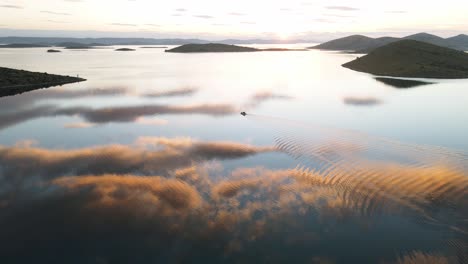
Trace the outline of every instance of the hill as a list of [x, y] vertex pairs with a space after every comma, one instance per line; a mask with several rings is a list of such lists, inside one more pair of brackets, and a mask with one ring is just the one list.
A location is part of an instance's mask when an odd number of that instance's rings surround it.
[[81, 78], [76, 77], [56, 75], [52, 74], [44, 73], [33, 72], [21, 70], [12, 69], [0, 67], [0, 97], [11, 95], [19, 94], [25, 92], [37, 89], [50, 87], [72, 83], [84, 81], [86, 80]]
[[376, 49], [364, 57], [358, 58], [352, 61], [342, 65], [345, 67], [357, 71], [369, 73], [382, 76], [403, 77], [428, 78], [441, 78], [445, 79], [458, 78], [468, 78], [468, 54], [463, 52], [423, 42], [412, 40], [401, 40]]
[[182, 53], [190, 53], [211, 52], [252, 52], [261, 51], [258, 49], [252, 48], [233, 45], [221, 44], [213, 43], [209, 43], [207, 44], [187, 44], [168, 50], [165, 51], [167, 52]]
[[452, 46], [457, 47], [461, 47], [463, 51], [464, 50], [468, 50], [468, 35], [462, 34], [452, 37], [446, 39]]
[[368, 37], [360, 35], [354, 35], [346, 37], [337, 39], [336, 39], [310, 48], [318, 49], [331, 50], [345, 50], [354, 51], [369, 48], [367, 47], [375, 45], [375, 39]]
[[417, 41], [424, 42], [439, 46], [445, 47], [449, 47], [450, 45], [447, 40], [438, 36], [426, 33], [417, 33], [419, 34], [415, 34], [408, 36], [404, 37], [403, 39], [415, 40]]
[[389, 37], [373, 38], [360, 35], [354, 35], [329, 41], [313, 47], [309, 47], [309, 49], [316, 49], [340, 51], [351, 51], [355, 53], [368, 53], [375, 49], [400, 40], [414, 40], [428, 43], [440, 46], [461, 50], [468, 50], [468, 36], [464, 35], [460, 35], [450, 38], [445, 39], [437, 36], [426, 33], [419, 33], [401, 38]]

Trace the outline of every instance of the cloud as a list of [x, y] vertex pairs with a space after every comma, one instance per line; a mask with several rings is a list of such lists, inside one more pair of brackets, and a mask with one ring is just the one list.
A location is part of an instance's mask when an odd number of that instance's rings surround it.
[[348, 6], [328, 6], [325, 8], [332, 10], [349, 11], [356, 11], [360, 10], [360, 9]]
[[187, 87], [140, 94], [123, 87], [109, 87], [111, 88], [83, 89], [64, 89], [60, 88], [36, 90], [31, 92], [25, 93], [18, 96], [0, 97], [0, 109], [3, 112], [7, 112], [13, 109], [19, 110], [26, 107], [30, 107], [40, 101], [46, 100], [65, 99], [78, 99], [90, 97], [104, 97], [121, 96], [125, 95], [127, 96], [132, 95], [151, 98], [161, 97], [186, 96], [195, 94], [198, 90], [198, 89], [191, 87]]
[[287, 95], [274, 93], [270, 91], [262, 91], [256, 93], [252, 95], [246, 105], [246, 107], [256, 107], [260, 105], [260, 104], [270, 100], [290, 100], [294, 99], [294, 97]]
[[237, 159], [246, 157], [261, 153], [277, 151], [272, 147], [260, 147], [232, 142], [207, 142], [199, 141], [188, 138], [169, 138], [141, 137], [132, 145], [109, 145], [78, 149], [66, 150], [58, 150], [39, 148], [31, 146], [0, 146], [0, 162], [1, 172], [7, 181], [29, 177], [54, 178], [62, 175], [107, 174], [124, 174], [137, 172], [149, 175], [164, 173], [173, 169], [190, 166], [194, 162], [214, 160]]
[[[350, 225], [357, 228], [362, 225], [368, 226], [380, 206], [387, 204], [395, 198], [387, 194], [398, 193], [401, 186], [408, 186], [404, 191], [419, 197], [419, 192], [410, 192], [411, 187], [419, 186], [416, 191], [432, 185], [417, 180], [414, 184], [410, 178], [416, 172], [412, 170], [401, 177], [401, 185], [397, 179], [384, 180], [388, 176], [405, 168], [400, 167], [390, 171], [387, 176], [378, 176], [368, 185], [369, 189], [380, 180], [387, 182], [360, 194], [367, 182], [358, 176], [373, 175], [374, 170], [364, 174], [371, 167], [366, 167], [356, 173], [356, 180], [350, 179], [352, 187], [346, 188], [348, 179], [344, 171], [336, 171], [336, 178], [327, 178], [318, 172], [313, 176], [307, 173], [300, 177], [301, 170], [269, 170], [261, 167], [236, 169], [227, 177], [207, 177], [202, 174], [201, 167], [191, 165], [187, 167], [182, 166], [162, 176], [134, 174], [103, 174], [59, 176], [46, 183], [36, 185], [27, 192], [20, 192], [13, 196], [0, 196], [2, 211], [0, 219], [0, 242], [4, 250], [3, 259], [13, 259], [21, 263], [29, 263], [34, 259], [53, 258], [62, 262], [76, 261], [83, 262], [109, 262], [114, 259], [125, 260], [133, 259], [133, 263], [145, 263], [149, 259], [159, 262], [171, 260], [203, 262], [207, 256], [211, 259], [252, 260], [259, 263], [266, 262], [273, 256], [282, 262], [289, 260], [292, 252], [302, 245], [307, 245], [307, 252], [301, 247], [295, 261], [304, 262], [312, 258], [317, 259], [317, 251], [325, 259], [322, 247], [344, 246], [353, 247], [348, 242]], [[395, 242], [389, 250], [380, 252], [375, 261], [381, 260], [383, 255], [394, 257], [394, 252], [419, 245], [419, 241], [409, 239], [404, 246]], [[166, 144], [176, 149], [183, 149], [194, 144], [191, 139], [173, 141], [161, 138], [151, 140], [155, 145]], [[378, 231], [386, 227], [386, 221], [378, 221], [380, 228], [372, 229], [374, 235], [385, 237], [389, 241], [401, 241], [401, 233]], [[421, 198], [435, 190], [443, 190], [449, 195], [454, 185], [440, 184], [421, 194]], [[409, 238], [420, 232], [412, 230], [416, 225], [409, 223], [400, 230]], [[428, 168], [419, 173], [430, 178], [441, 173]], [[439, 237], [431, 233], [428, 241], [435, 241], [433, 245], [440, 245]], [[421, 258], [412, 253], [408, 259], [432, 259], [429, 254], [422, 254], [426, 258]], [[435, 196], [434, 204], [445, 201], [450, 205], [450, 200]], [[375, 240], [359, 244], [359, 248], [372, 246]], [[272, 245], [283, 248], [279, 253], [271, 252]], [[60, 245], [65, 251], [58, 255], [55, 249]], [[349, 220], [344, 227], [335, 223]], [[400, 207], [391, 215], [401, 214]], [[359, 202], [354, 202], [357, 197], [363, 197]], [[374, 200], [377, 195], [383, 200]], [[260, 251], [265, 254], [251, 254]], [[380, 191], [380, 186], [387, 186]], [[77, 255], [76, 248], [81, 248]], [[346, 252], [341, 252], [347, 258]]]
[[247, 14], [243, 13], [235, 12], [232, 12], [228, 13], [228, 15], [235, 16], [244, 16]]
[[40, 106], [25, 110], [21, 110], [16, 112], [3, 114], [0, 114], [0, 129], [3, 129], [24, 122], [37, 118], [50, 115], [52, 114], [55, 108], [55, 106], [45, 105], [44, 106]]
[[81, 122], [77, 122], [79, 123], [72, 123], [66, 124], [65, 123], [64, 128], [74, 128], [72, 129], [79, 128], [87, 128], [95, 126], [95, 124], [91, 123]]
[[407, 11], [399, 10], [388, 10], [390, 11], [386, 11], [386, 13], [397, 14], [402, 14], [407, 13]]
[[194, 15], [193, 17], [205, 19], [212, 19], [215, 17], [208, 15]]
[[72, 23], [68, 21], [54, 20], [47, 20], [47, 22], [56, 23], [62, 24], [65, 23]]
[[146, 125], [153, 125], [157, 126], [166, 125], [170, 122], [167, 120], [158, 118], [154, 118], [148, 119], [150, 118], [139, 117], [141, 118], [137, 118], [136, 123]]
[[0, 130], [29, 120], [43, 117], [64, 116], [79, 116], [89, 123], [102, 124], [114, 122], [136, 122], [141, 118], [146, 116], [161, 115], [171, 115], [200, 114], [214, 116], [221, 116], [234, 114], [238, 112], [234, 106], [225, 104], [200, 104], [196, 105], [146, 105], [96, 108], [86, 107], [66, 107], [62, 108], [52, 105], [37, 106], [26, 110], [22, 110], [12, 113], [0, 114]]
[[0, 8], [4, 8], [17, 9], [24, 9], [24, 7], [22, 6], [16, 5], [2, 4], [4, 5], [0, 5]]
[[155, 97], [164, 97], [181, 96], [192, 95], [197, 92], [197, 89], [189, 87], [187, 87], [185, 88], [176, 89], [172, 90], [162, 91], [147, 93], [143, 94], [144, 97], [154, 98]]
[[134, 122], [139, 118], [145, 116], [172, 114], [202, 114], [216, 116], [221, 116], [236, 113], [235, 109], [232, 105], [212, 104], [201, 104], [199, 105], [176, 106], [164, 105], [148, 105], [132, 106], [112, 107], [100, 108], [96, 109], [87, 107], [73, 107], [58, 109], [50, 114], [52, 115], [79, 116], [83, 118], [88, 122], [97, 123], [122, 122]]
[[184, 8], [178, 8], [174, 10], [178, 12], [184, 12], [188, 10]]
[[57, 15], [69, 16], [72, 14], [68, 13], [59, 12], [49, 11], [39, 11], [42, 13]]
[[362, 106], [373, 106], [378, 105], [382, 103], [382, 101], [376, 98], [372, 97], [346, 97], [343, 99], [343, 103], [347, 105]]
[[[99, 192], [102, 198], [100, 198], [109, 204], [109, 199], [118, 201], [123, 199], [128, 200], [134, 192], [147, 192], [170, 205], [173, 209], [187, 209], [199, 207], [201, 203], [201, 198], [196, 189], [181, 180], [167, 179], [155, 176], [150, 176], [142, 177], [130, 175], [102, 175], [98, 176], [67, 177], [56, 179], [51, 183], [70, 189], [78, 189], [91, 187], [93, 191]], [[111, 197], [106, 197], [108, 195]]]
[[122, 23], [110, 23], [109, 25], [119, 26], [130, 27], [134, 27], [138, 26], [136, 24]]

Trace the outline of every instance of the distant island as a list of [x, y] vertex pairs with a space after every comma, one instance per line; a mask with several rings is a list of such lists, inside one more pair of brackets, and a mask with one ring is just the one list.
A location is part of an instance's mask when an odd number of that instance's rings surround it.
[[190, 53], [211, 52], [256, 52], [261, 50], [255, 48], [245, 47], [233, 45], [213, 43], [208, 43], [210, 44], [187, 44], [168, 50], [165, 51], [167, 52], [182, 53]]
[[207, 44], [186, 44], [166, 51], [166, 52], [183, 53], [194, 53], [217, 52], [251, 52], [272, 51], [307, 51], [307, 49], [296, 49], [276, 48], [272, 48], [262, 49], [232, 45], [216, 43], [209, 43]]
[[400, 40], [414, 40], [428, 43], [444, 47], [460, 50], [468, 50], [468, 36], [463, 34], [453, 37], [445, 39], [428, 33], [419, 33], [402, 38], [388, 37], [374, 38], [360, 35], [354, 35], [329, 41], [313, 47], [308, 47], [311, 49], [317, 49], [339, 51], [346, 51], [365, 54], [370, 52], [375, 49]]
[[51, 46], [38, 44], [33, 44], [15, 43], [11, 43], [13, 44], [0, 45], [0, 48], [42, 48], [49, 47]]
[[463, 78], [468, 78], [468, 54], [464, 52], [451, 49], [419, 41], [411, 40], [400, 40], [375, 49], [367, 55], [356, 59], [341, 66], [357, 71], [370, 73], [375, 75], [397, 77], [430, 78], [452, 79]]
[[76, 77], [56, 75], [52, 74], [26, 71], [0, 67], [0, 97], [14, 95], [33, 90], [61, 85], [78, 82], [86, 81], [85, 79]]
[[[196, 44], [205, 44], [213, 42], [213, 40], [208, 40], [192, 38], [187, 39], [185, 38], [112, 38], [83, 38], [61, 37], [25, 37], [11, 36], [9, 37], [0, 37], [0, 43], [9, 44], [13, 43], [32, 44], [36, 43], [51, 46], [63, 47], [64, 46], [72, 46], [70, 45], [63, 45], [67, 43], [78, 43], [89, 46], [101, 46], [105, 45], [109, 46], [114, 45], [118, 46], [127, 45], [159, 45], [163, 46], [172, 45], [181, 45], [193, 43]], [[237, 45], [240, 44], [283, 44], [306, 43], [317, 43], [317, 40], [305, 39], [289, 39], [285, 40], [271, 39], [225, 39], [223, 40], [217, 40], [216, 43]]]
[[49, 53], [59, 53], [62, 51], [54, 49], [50, 49], [46, 51]]
[[127, 48], [118, 48], [120, 49], [115, 49], [115, 51], [137, 51], [135, 49]]

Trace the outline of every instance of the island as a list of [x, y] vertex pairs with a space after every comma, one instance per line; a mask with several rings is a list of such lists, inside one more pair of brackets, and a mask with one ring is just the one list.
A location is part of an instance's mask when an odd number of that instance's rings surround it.
[[316, 49], [336, 51], [344, 51], [360, 53], [365, 53], [369, 50], [371, 50], [398, 40], [398, 38], [385, 37], [376, 39], [361, 35], [353, 35], [347, 37], [341, 38], [326, 42], [316, 46], [310, 47], [308, 48], [312, 49]]
[[454, 49], [461, 50], [468, 50], [468, 36], [463, 34], [448, 38], [442, 38], [438, 36], [426, 33], [419, 33], [410, 35], [403, 38], [387, 37], [373, 38], [361, 35], [354, 35], [329, 41], [309, 48], [310, 49], [315, 49], [337, 51], [341, 51], [353, 53], [366, 54], [377, 48], [402, 40], [414, 40], [431, 44]]
[[215, 43], [211, 43], [207, 44], [186, 44], [169, 50], [165, 50], [165, 52], [184, 53], [199, 53], [222, 52], [251, 52], [272, 51], [307, 51], [307, 49], [298, 49], [276, 48], [271, 48], [261, 49], [234, 45]]
[[51, 46], [39, 44], [31, 44], [15, 43], [11, 43], [13, 44], [0, 45], [0, 48], [42, 48], [49, 47]]
[[0, 67], [0, 97], [14, 95], [38, 89], [45, 88], [67, 84], [79, 82], [86, 81], [85, 79], [77, 77], [66, 76], [44, 73], [33, 72], [22, 70], [13, 69]]
[[381, 76], [419, 78], [453, 79], [468, 78], [468, 54], [462, 51], [455, 50], [423, 42], [412, 40], [401, 40], [378, 48], [363, 57], [359, 57], [352, 61], [344, 64], [342, 66], [356, 71], [368, 73]]
[[129, 48], [118, 48], [120, 49], [115, 49], [115, 51], [135, 51], [135, 49]]
[[50, 49], [46, 51], [49, 53], [59, 53], [62, 51], [54, 49]]
[[207, 44], [186, 44], [172, 49], [166, 50], [165, 49], [166, 52], [181, 53], [192, 53], [213, 52], [255, 52], [260, 51], [259, 49], [247, 47], [233, 45], [213, 43], [209, 43]]

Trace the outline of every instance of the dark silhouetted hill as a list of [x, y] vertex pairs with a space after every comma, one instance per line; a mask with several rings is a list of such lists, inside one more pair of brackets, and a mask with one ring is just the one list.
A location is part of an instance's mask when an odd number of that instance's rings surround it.
[[258, 49], [233, 45], [222, 44], [214, 43], [209, 43], [207, 44], [188, 44], [184, 45], [168, 50], [165, 51], [167, 52], [184, 53], [189, 53], [210, 52], [252, 52], [261, 51]]
[[356, 53], [368, 53], [375, 49], [400, 40], [406, 39], [419, 41], [450, 48], [461, 50], [468, 50], [468, 36], [464, 35], [460, 35], [450, 38], [445, 39], [428, 33], [419, 33], [402, 38], [388, 37], [372, 38], [360, 35], [354, 35], [326, 42], [310, 48], [311, 49], [316, 49], [340, 51], [348, 51]]
[[18, 94], [29, 91], [37, 89], [44, 88], [78, 82], [84, 81], [86, 80], [78, 77], [64, 76], [52, 74], [35, 72], [26, 71], [0, 67], [0, 97]]
[[442, 47], [428, 43], [412, 40], [401, 40], [375, 49], [367, 55], [356, 59], [343, 65], [345, 67], [357, 71], [369, 73], [382, 76], [403, 77], [430, 78], [442, 78], [446, 79], [457, 78], [468, 78], [468, 55], [464, 52]]
[[462, 51], [463, 50], [468, 50], [468, 35], [462, 34], [452, 37], [446, 39], [454, 47], [460, 47]]

